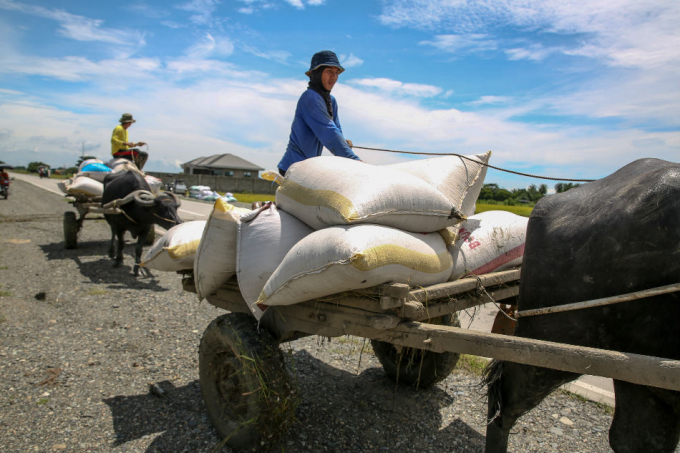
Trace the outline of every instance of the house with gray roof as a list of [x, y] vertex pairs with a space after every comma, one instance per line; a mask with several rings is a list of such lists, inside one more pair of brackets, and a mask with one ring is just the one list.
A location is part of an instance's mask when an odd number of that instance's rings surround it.
[[249, 177], [258, 178], [258, 172], [265, 169], [246, 160], [232, 154], [217, 154], [207, 157], [201, 157], [182, 164], [184, 174], [189, 175], [204, 175], [221, 176], [241, 178], [247, 178]]

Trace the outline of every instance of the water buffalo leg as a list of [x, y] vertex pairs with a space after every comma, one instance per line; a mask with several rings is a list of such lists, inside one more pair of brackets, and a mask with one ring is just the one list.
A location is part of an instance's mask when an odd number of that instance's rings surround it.
[[561, 385], [578, 378], [578, 374], [507, 362], [493, 361], [487, 373], [488, 393], [488, 419], [491, 423], [487, 424], [485, 453], [503, 453], [507, 451], [508, 438], [510, 430], [520, 416], [537, 406], [544, 398]]
[[115, 236], [117, 240], [116, 249], [116, 255], [114, 261], [113, 267], [119, 267], [123, 262], [123, 252], [125, 243], [124, 240], [125, 230], [119, 229], [121, 230], [116, 231]]
[[622, 381], [615, 380], [615, 412], [610, 431], [609, 440], [611, 448], [617, 453], [641, 452], [658, 453], [673, 452], [680, 439], [680, 393], [672, 391], [638, 385]]
[[109, 258], [114, 259], [115, 256], [116, 232], [111, 224], [110, 226], [111, 232], [111, 238], [108, 253]]
[[138, 276], [139, 272], [143, 247], [146, 243], [146, 239], [153, 225], [144, 225], [140, 230], [135, 248], [135, 263], [133, 271], [134, 276]]

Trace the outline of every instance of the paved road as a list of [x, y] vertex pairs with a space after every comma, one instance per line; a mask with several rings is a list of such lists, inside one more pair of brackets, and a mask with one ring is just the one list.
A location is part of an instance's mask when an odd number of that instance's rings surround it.
[[[566, 385], [565, 389], [594, 401], [612, 406], [614, 406], [614, 394], [613, 383], [611, 379], [594, 376], [584, 376], [577, 381]], [[478, 308], [476, 312], [467, 312], [462, 314], [461, 322], [464, 327], [483, 332], [490, 332], [498, 309], [492, 304], [487, 304]], [[190, 199], [185, 197], [181, 197], [182, 203], [179, 213], [184, 221], [197, 220], [206, 220], [211, 212], [213, 204]], [[57, 185], [59, 180], [48, 178], [42, 179], [37, 176], [14, 173], [10, 172], [10, 176], [20, 179], [60, 195], [64, 195]]]

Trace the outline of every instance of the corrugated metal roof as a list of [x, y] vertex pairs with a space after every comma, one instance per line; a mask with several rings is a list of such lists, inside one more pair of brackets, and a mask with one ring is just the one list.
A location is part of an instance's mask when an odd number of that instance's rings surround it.
[[265, 169], [246, 160], [232, 154], [216, 154], [211, 156], [198, 158], [183, 164], [182, 167], [196, 167], [216, 169], [233, 169], [242, 170], [261, 171]]

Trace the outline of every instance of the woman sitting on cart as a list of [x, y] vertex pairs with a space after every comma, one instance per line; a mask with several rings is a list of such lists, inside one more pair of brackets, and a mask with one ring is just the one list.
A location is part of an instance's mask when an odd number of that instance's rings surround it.
[[129, 141], [127, 129], [136, 121], [130, 113], [124, 113], [119, 120], [121, 124], [116, 126], [113, 131], [111, 140], [112, 148], [112, 154], [114, 158], [123, 158], [131, 161], [136, 164], [137, 168], [141, 171], [148, 158], [148, 154], [135, 148], [147, 144], [143, 142], [133, 143]]

